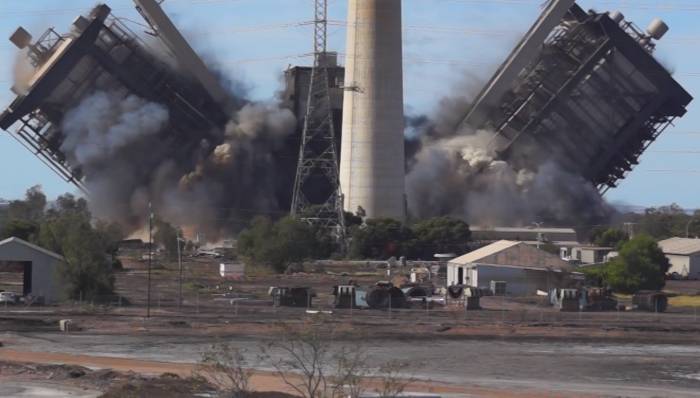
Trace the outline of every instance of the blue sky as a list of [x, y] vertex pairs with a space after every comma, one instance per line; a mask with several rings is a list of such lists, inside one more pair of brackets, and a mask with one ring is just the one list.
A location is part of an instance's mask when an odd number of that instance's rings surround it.
[[[478, 86], [479, 81], [487, 78], [537, 16], [543, 0], [404, 0], [404, 41], [406, 108], [409, 113], [432, 112], [442, 97]], [[164, 7], [196, 48], [229, 74], [247, 85], [253, 98], [262, 100], [271, 98], [280, 86], [280, 74], [289, 65], [306, 64], [311, 47], [311, 27], [303, 24], [311, 18], [313, 0], [166, 0]], [[675, 202], [686, 208], [700, 207], [700, 140], [700, 105], [698, 100], [690, 106], [688, 114], [658, 140], [643, 157], [640, 164], [620, 186], [606, 194], [609, 200], [633, 205], [650, 206]], [[700, 95], [700, 28], [697, 21], [700, 16], [700, 2], [689, 0], [580, 0], [581, 6], [598, 10], [621, 10], [627, 18], [643, 28], [655, 17], [662, 17], [672, 28], [658, 46], [657, 56], [674, 70], [677, 78], [691, 94]], [[95, 0], [1, 0], [0, 5], [0, 37], [8, 37], [17, 26], [23, 26], [36, 36], [51, 25], [64, 32], [75, 16], [95, 5]], [[19, 198], [30, 185], [41, 184], [50, 197], [73, 190], [5, 133], [0, 133], [0, 198]], [[13, 98], [10, 92], [14, 48], [8, 40], [0, 43], [0, 107], [4, 108]], [[330, 26], [330, 49], [344, 52], [346, 8], [346, 0], [330, 0], [330, 19], [340, 22]], [[106, 0], [117, 16], [141, 22], [130, 0]], [[134, 30], [143, 31], [140, 26], [129, 24]]]

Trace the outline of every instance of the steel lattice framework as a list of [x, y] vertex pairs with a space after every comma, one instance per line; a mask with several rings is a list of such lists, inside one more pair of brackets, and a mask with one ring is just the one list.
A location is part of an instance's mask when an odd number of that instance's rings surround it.
[[[310, 85], [295, 182], [292, 201], [291, 215], [323, 228], [336, 230], [341, 238], [344, 234], [344, 217], [339, 179], [338, 155], [330, 93], [330, 83], [327, 60], [327, 0], [315, 0], [314, 37], [314, 63], [311, 74]], [[312, 180], [317, 184], [320, 178], [330, 185], [330, 194], [323, 202], [313, 203], [308, 199], [307, 190]]]

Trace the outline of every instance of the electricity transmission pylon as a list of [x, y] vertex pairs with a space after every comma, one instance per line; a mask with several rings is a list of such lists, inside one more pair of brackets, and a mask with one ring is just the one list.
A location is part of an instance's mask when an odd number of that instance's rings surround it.
[[[327, 51], [327, 0], [315, 0], [314, 37], [314, 63], [312, 68], [298, 163], [292, 201], [291, 215], [323, 228], [332, 229], [342, 238], [345, 230], [342, 197], [339, 180], [338, 153], [336, 143], [335, 127], [331, 103], [331, 87]], [[319, 185], [327, 187], [330, 194], [324, 200], [311, 202], [310, 197], [311, 183], [318, 189]]]

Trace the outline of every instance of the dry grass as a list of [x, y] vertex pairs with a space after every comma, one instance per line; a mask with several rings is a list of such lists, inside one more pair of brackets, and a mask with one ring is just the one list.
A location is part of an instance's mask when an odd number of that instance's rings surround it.
[[669, 297], [669, 305], [676, 307], [700, 307], [700, 296], [690, 296], [684, 295], [682, 296]]

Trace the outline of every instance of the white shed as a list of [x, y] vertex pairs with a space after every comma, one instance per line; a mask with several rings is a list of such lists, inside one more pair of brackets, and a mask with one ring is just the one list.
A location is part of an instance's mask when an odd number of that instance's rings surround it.
[[464, 255], [453, 260], [448, 263], [447, 279], [449, 285], [462, 285], [487, 289], [491, 288], [491, 282], [506, 282], [506, 294], [513, 296], [523, 296], [536, 294], [538, 290], [548, 291], [553, 288], [564, 287], [568, 281], [568, 271], [572, 271], [573, 267], [556, 255], [533, 247], [523, 242], [503, 240], [492, 244]]
[[671, 265], [668, 273], [677, 273], [682, 276], [691, 279], [700, 279], [700, 239], [681, 238], [676, 237], [660, 241], [658, 244], [668, 259]]
[[54, 302], [60, 299], [61, 288], [57, 273], [57, 268], [64, 260], [62, 256], [15, 237], [0, 241], [0, 262], [13, 262], [24, 263], [23, 276], [23, 296], [31, 295], [39, 297], [43, 297], [45, 302]]

